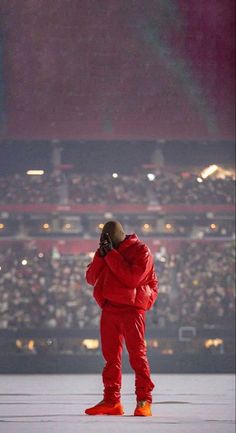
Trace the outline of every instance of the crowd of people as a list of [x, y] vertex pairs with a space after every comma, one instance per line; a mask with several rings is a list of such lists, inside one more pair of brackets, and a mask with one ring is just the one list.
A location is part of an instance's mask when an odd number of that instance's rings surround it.
[[[6, 248], [0, 248], [0, 329], [45, 328], [77, 328], [82, 329], [97, 328], [99, 324], [100, 311], [92, 296], [92, 287], [85, 282], [85, 274], [86, 268], [91, 259], [91, 255], [63, 256], [41, 252], [36, 249], [23, 247], [20, 242]], [[167, 250], [155, 255], [155, 265], [159, 277], [160, 291], [158, 300], [147, 316], [147, 323], [149, 328], [175, 328], [179, 326], [214, 327], [228, 327], [233, 325], [234, 309], [234, 270], [235, 250], [232, 242], [209, 242], [205, 243], [190, 241], [186, 246], [175, 254], [169, 254]]]
[[121, 175], [115, 178], [108, 174], [101, 177], [96, 175], [88, 176], [73, 175], [69, 180], [69, 201], [76, 203], [92, 203], [98, 201], [101, 203], [111, 203], [158, 204], [162, 205], [182, 203], [183, 204], [196, 204], [210, 202], [213, 204], [229, 204], [233, 203], [234, 180], [228, 179], [214, 179], [208, 178], [199, 182], [199, 178], [195, 174], [190, 174], [186, 177], [180, 173], [160, 172], [159, 174], [151, 176], [152, 175], [139, 174], [135, 176]]
[[98, 315], [97, 308], [91, 297], [91, 290], [84, 280], [84, 273], [90, 257], [83, 255], [67, 259], [52, 258], [50, 255], [41, 253], [34, 249], [30, 250], [21, 249], [15, 246], [1, 251], [0, 256], [1, 269], [0, 274], [0, 306], [1, 310], [0, 321], [0, 328], [35, 328], [39, 327], [46, 328], [67, 328], [91, 326], [97, 325]]
[[40, 204], [51, 203], [55, 204], [60, 202], [61, 198], [61, 191], [64, 187], [64, 176], [52, 174], [45, 174], [42, 176], [32, 176], [24, 174], [17, 174], [0, 177], [0, 204]]
[[162, 321], [164, 326], [170, 326], [175, 323], [185, 326], [192, 326], [208, 328], [220, 326], [231, 327], [234, 323], [235, 305], [234, 280], [235, 274], [234, 270], [235, 262], [235, 245], [231, 242], [212, 242], [202, 243], [191, 241], [183, 249], [174, 255], [172, 269], [174, 273], [170, 290], [160, 296], [156, 309], [157, 318]]
[[187, 173], [164, 171], [155, 174], [139, 173], [136, 175], [124, 175], [116, 173], [97, 174], [53, 173], [45, 174], [42, 176], [31, 176], [19, 174], [4, 177], [0, 177], [0, 204], [49, 204], [62, 203], [66, 204], [101, 203], [118, 204], [118, 203], [141, 204], [155, 204], [159, 205], [178, 204], [198, 204], [202, 203], [221, 204], [233, 204], [234, 200], [234, 192], [235, 182], [232, 178], [218, 179], [210, 177], [203, 179], [195, 174]]

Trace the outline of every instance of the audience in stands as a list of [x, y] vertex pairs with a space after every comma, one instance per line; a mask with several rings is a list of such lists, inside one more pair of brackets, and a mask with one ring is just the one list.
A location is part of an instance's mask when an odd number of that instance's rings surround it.
[[110, 174], [98, 175], [94, 174], [90, 175], [78, 174], [46, 174], [42, 176], [30, 176], [17, 174], [0, 178], [0, 204], [46, 204], [65, 203], [69, 204], [92, 203], [100, 203], [119, 204], [117, 203], [162, 205], [175, 204], [198, 204], [211, 202], [211, 204], [233, 204], [234, 200], [234, 188], [235, 182], [232, 178], [222, 179], [216, 179], [209, 177], [203, 180], [199, 178], [194, 174], [189, 174], [187, 177], [180, 173], [172, 173], [168, 171], [157, 174], [151, 182], [145, 174], [131, 175], [118, 175], [118, 177], [114, 177]]
[[[44, 254], [32, 248], [28, 249], [22, 247], [21, 243], [15, 243], [7, 248], [0, 247], [0, 329], [34, 328], [94, 328], [99, 326], [100, 311], [92, 297], [92, 287], [87, 285], [85, 281], [85, 270], [91, 259], [89, 255], [80, 254], [76, 256], [54, 258], [50, 253]], [[229, 326], [233, 325], [234, 309], [234, 244], [227, 242], [198, 242], [190, 241], [185, 247], [175, 254], [164, 253], [155, 255], [155, 263], [160, 283], [160, 291], [158, 300], [147, 316], [148, 326], [152, 327], [165, 328], [184, 326], [208, 327]]]

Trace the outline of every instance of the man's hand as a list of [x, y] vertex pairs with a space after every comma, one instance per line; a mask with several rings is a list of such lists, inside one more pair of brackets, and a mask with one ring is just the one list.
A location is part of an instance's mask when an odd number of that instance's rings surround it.
[[105, 257], [106, 253], [106, 252], [103, 245], [100, 243], [99, 246], [99, 253], [100, 257]]
[[103, 244], [103, 248], [105, 249], [106, 254], [113, 249], [113, 246], [111, 238], [108, 232], [107, 234], [106, 232], [105, 237]]
[[99, 253], [101, 257], [105, 257], [106, 254], [113, 249], [113, 246], [112, 241], [110, 237], [109, 233], [104, 233], [106, 234], [102, 234], [100, 238], [99, 251]]

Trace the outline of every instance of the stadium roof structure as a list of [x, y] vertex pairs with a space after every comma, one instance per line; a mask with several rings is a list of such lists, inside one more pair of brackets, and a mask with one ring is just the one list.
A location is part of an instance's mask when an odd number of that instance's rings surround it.
[[5, 137], [42, 139], [100, 139], [104, 140], [125, 139], [232, 139], [234, 135], [234, 20], [234, 0], [217, 1], [193, 0], [151, 0], [147, 2], [127, 0], [94, 1], [68, 0], [47, 1], [27, 0], [23, 2], [1, 0], [1, 18], [3, 31], [0, 41], [2, 56], [2, 78], [4, 85], [1, 108], [4, 113], [2, 130]]

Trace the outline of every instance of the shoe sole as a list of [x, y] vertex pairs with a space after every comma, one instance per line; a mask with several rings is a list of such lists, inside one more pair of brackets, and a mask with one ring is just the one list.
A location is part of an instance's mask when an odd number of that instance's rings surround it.
[[97, 414], [99, 413], [94, 414], [88, 413], [85, 412], [86, 415], [95, 416], [100, 416], [104, 415], [111, 416], [120, 416], [124, 415], [124, 413], [120, 414], [122, 413], [101, 413]]
[[146, 417], [151, 416], [153, 415], [149, 414], [151, 415], [148, 415], [134, 414], [134, 416]]
[[120, 412], [120, 410], [118, 413], [118, 411], [115, 413], [116, 412], [112, 413], [108, 413], [110, 412], [106, 413], [105, 412], [103, 413], [89, 413], [85, 411], [85, 414], [94, 416], [99, 415], [111, 415], [120, 416], [124, 415], [124, 411]]

